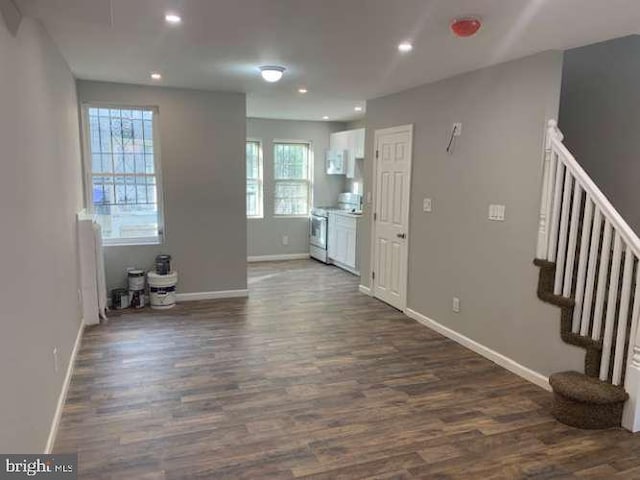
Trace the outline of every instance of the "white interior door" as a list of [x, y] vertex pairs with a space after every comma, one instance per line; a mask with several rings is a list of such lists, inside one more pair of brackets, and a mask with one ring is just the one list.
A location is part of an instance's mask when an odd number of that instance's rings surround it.
[[375, 131], [374, 141], [376, 154], [374, 173], [375, 187], [372, 256], [372, 290], [374, 296], [399, 309], [404, 310], [406, 305], [409, 207], [410, 199], [410, 183], [412, 152], [412, 125]]

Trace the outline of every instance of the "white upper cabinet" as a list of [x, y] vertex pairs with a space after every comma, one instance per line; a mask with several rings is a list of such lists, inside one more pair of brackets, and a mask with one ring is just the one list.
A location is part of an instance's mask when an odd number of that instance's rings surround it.
[[[337, 132], [330, 135], [330, 149], [327, 153], [327, 174], [343, 174], [350, 178], [355, 177], [356, 164], [356, 159], [364, 158], [365, 146], [365, 128], [359, 129]], [[341, 163], [337, 158], [342, 154]]]
[[361, 129], [352, 130], [353, 148], [353, 154], [356, 159], [363, 159], [365, 156], [365, 128], [359, 128]]

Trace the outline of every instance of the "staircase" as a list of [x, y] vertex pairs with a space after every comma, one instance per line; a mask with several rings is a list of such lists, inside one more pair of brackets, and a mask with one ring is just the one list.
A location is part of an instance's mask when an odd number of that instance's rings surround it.
[[640, 430], [640, 332], [638, 328], [640, 309], [640, 239], [626, 223], [565, 146], [556, 122], [551, 120], [547, 128], [537, 251], [534, 262], [539, 268], [538, 298], [561, 308], [561, 336], [564, 342], [586, 350], [584, 372], [559, 372], [549, 378], [555, 397], [554, 416], [563, 423], [582, 428], [607, 428], [621, 425], [634, 432]]

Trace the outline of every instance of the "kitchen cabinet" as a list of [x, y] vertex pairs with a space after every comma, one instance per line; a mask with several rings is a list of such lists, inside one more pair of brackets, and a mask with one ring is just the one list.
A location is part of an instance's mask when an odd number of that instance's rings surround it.
[[[337, 132], [330, 135], [330, 149], [327, 153], [327, 174], [343, 174], [350, 178], [354, 178], [356, 171], [356, 160], [364, 158], [365, 146], [365, 128], [359, 129]], [[338, 160], [339, 154], [342, 154], [342, 158]]]
[[357, 246], [356, 242], [357, 238], [357, 229], [358, 217], [340, 212], [330, 212], [328, 224], [328, 256], [333, 263], [353, 273], [357, 273]]

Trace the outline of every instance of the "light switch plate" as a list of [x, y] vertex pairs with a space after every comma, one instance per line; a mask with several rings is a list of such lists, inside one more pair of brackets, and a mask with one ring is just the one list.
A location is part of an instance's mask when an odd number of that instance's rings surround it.
[[489, 207], [489, 212], [488, 219], [494, 221], [504, 221], [505, 217], [506, 205], [492, 204]]
[[424, 198], [423, 201], [423, 211], [426, 212], [432, 212], [432, 199], [430, 198]]

